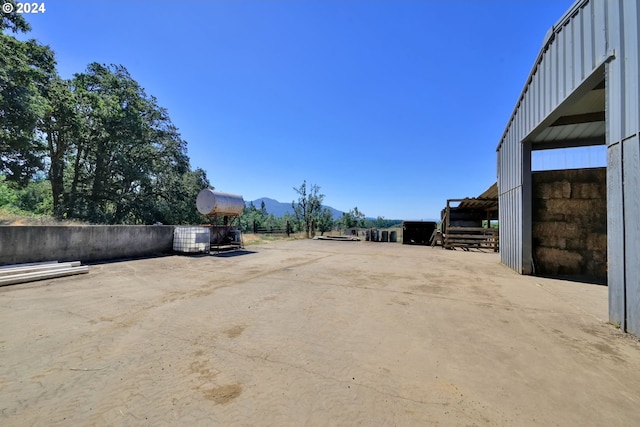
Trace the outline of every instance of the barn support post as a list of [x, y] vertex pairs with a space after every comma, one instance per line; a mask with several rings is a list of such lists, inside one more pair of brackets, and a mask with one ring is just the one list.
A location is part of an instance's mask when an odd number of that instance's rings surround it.
[[532, 149], [530, 141], [522, 141], [521, 148], [521, 181], [522, 179], [521, 195], [522, 199], [521, 204], [522, 208], [521, 237], [522, 274], [529, 275], [534, 274], [532, 250], [533, 245], [532, 238], [532, 218], [533, 214], [532, 207], [532, 176], [531, 163]]

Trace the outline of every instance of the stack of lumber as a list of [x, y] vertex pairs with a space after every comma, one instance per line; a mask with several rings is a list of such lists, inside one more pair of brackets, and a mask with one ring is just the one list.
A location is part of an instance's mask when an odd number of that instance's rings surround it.
[[40, 280], [79, 274], [88, 273], [88, 266], [81, 266], [79, 261], [67, 262], [49, 261], [45, 262], [0, 266], [0, 286], [10, 285]]

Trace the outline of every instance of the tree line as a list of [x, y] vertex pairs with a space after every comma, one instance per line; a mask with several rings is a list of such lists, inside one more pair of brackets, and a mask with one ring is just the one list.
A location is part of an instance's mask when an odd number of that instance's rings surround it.
[[322, 206], [325, 195], [320, 192], [320, 187], [315, 184], [307, 185], [306, 179], [300, 186], [292, 188], [299, 197], [291, 203], [293, 214], [287, 213], [280, 217], [268, 212], [263, 200], [259, 209], [251, 201], [245, 208], [243, 214], [239, 220], [239, 226], [243, 232], [252, 232], [255, 224], [262, 228], [269, 230], [286, 230], [288, 225], [291, 232], [304, 232], [307, 238], [311, 237], [318, 233], [322, 235], [326, 232], [336, 229], [344, 231], [353, 228], [387, 228], [401, 225], [401, 220], [388, 220], [380, 216], [374, 220], [366, 218], [365, 214], [355, 207], [347, 212], [343, 212], [340, 218], [335, 219], [330, 209]]
[[27, 211], [49, 214], [61, 219], [77, 219], [93, 223], [146, 224], [161, 222], [166, 224], [197, 223], [202, 221], [194, 202], [200, 189], [211, 186], [203, 169], [192, 170], [187, 153], [187, 145], [172, 122], [167, 111], [135, 81], [124, 66], [90, 63], [84, 71], [64, 80], [57, 74], [54, 50], [33, 40], [20, 41], [13, 35], [30, 31], [30, 26], [20, 14], [0, 14], [0, 207], [11, 203]]

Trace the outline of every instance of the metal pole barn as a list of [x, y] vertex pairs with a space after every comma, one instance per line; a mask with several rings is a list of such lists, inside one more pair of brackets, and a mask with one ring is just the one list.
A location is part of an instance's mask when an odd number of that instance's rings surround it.
[[531, 171], [531, 150], [607, 144], [607, 250], [610, 321], [627, 331], [640, 335], [640, 95], [639, 87], [640, 6], [636, 0], [578, 0], [549, 31], [497, 148], [501, 253], [502, 262], [521, 274], [533, 274], [532, 244]]

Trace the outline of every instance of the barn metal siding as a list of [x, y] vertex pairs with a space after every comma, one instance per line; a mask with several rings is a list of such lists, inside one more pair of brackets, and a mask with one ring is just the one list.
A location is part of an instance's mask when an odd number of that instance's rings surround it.
[[[622, 158], [622, 148], [620, 144], [615, 144], [607, 148], [607, 253], [608, 275], [607, 279], [609, 299], [609, 318], [612, 323], [622, 325], [625, 321], [626, 306], [624, 283], [625, 260], [621, 256], [624, 252], [624, 212], [622, 211], [623, 199], [622, 171], [620, 167]], [[619, 206], [622, 212], [612, 212], [611, 206]]]
[[624, 142], [623, 155], [623, 161], [624, 179], [623, 183], [625, 206], [623, 219], [624, 229], [624, 249], [625, 280], [616, 286], [625, 289], [625, 329], [640, 335], [640, 212], [639, 200], [640, 192], [640, 141], [637, 133]]
[[606, 1], [607, 29], [609, 49], [615, 50], [615, 59], [607, 65], [606, 82], [608, 167], [607, 172], [607, 186], [611, 194], [608, 198], [608, 273], [609, 295], [609, 318], [612, 323], [620, 324], [624, 330], [640, 335], [640, 137], [640, 95], [638, 82], [639, 64], [639, 50], [640, 10], [636, 1], [618, 1]]
[[557, 119], [561, 106], [576, 102], [584, 91], [591, 89], [604, 73], [606, 82], [606, 140], [608, 155], [607, 180], [607, 211], [609, 310], [610, 321], [619, 324], [626, 330], [640, 335], [640, 87], [638, 83], [639, 71], [640, 7], [636, 0], [578, 0], [550, 31], [540, 52], [498, 146], [498, 175], [500, 220], [501, 261], [521, 274], [531, 272], [531, 213], [530, 156], [531, 142], [526, 139], [537, 131], [544, 129]]
[[605, 1], [583, 0], [577, 2], [551, 30], [535, 63], [498, 147], [501, 236], [501, 261], [521, 274], [533, 273], [530, 244], [531, 236], [531, 185], [523, 186], [530, 177], [530, 150], [523, 150], [522, 142], [536, 129], [607, 59]]

